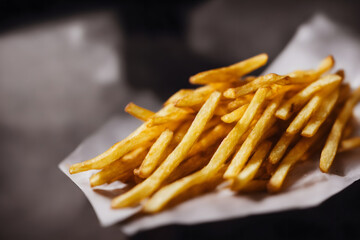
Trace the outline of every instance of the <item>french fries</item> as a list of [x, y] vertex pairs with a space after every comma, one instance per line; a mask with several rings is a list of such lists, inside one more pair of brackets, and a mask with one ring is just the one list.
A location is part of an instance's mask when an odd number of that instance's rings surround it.
[[[332, 56], [325, 57], [314, 70], [297, 70], [284, 75], [272, 73], [261, 76], [244, 76], [254, 70], [266, 64], [267, 54], [261, 54], [227, 67], [206, 71], [190, 77], [190, 83], [204, 85], [195, 89], [182, 89], [172, 95], [156, 113], [131, 103], [126, 106], [125, 111], [144, 122], [138, 129], [103, 153], [89, 160], [72, 165], [69, 170], [71, 174], [94, 169], [101, 170], [91, 176], [89, 184], [93, 187], [108, 184], [114, 181], [132, 182], [136, 185], [128, 191], [114, 198], [111, 204], [112, 208], [127, 208], [141, 203], [144, 212], [155, 213], [180, 202], [220, 187], [228, 187], [232, 190], [244, 194], [260, 191], [277, 192], [284, 188], [285, 179], [291, 171], [296, 171], [297, 162], [306, 161], [321, 152], [320, 167], [321, 172], [328, 172], [334, 161], [337, 153], [360, 147], [360, 137], [353, 136], [354, 125], [348, 123], [355, 105], [360, 99], [360, 87], [351, 93], [349, 85], [343, 83], [345, 72], [341, 70], [333, 74], [326, 74], [333, 67], [335, 62]], [[229, 183], [219, 185], [225, 181]]]

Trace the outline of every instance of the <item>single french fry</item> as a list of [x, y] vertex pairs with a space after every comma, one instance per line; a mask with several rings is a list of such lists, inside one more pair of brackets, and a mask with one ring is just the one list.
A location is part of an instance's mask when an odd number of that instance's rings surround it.
[[310, 99], [315, 93], [323, 88], [331, 86], [336, 86], [340, 83], [342, 79], [340, 76], [336, 75], [330, 74], [312, 83], [305, 88], [290, 99], [283, 104], [282, 105], [276, 112], [276, 116], [281, 119], [286, 120], [292, 115], [292, 113], [296, 111]]
[[296, 71], [293, 72], [289, 74], [292, 83], [296, 84], [303, 83], [309, 83], [314, 81], [319, 78], [322, 74], [328, 71], [333, 67], [335, 62], [332, 56], [330, 54], [329, 56], [322, 60], [316, 70]]
[[205, 85], [207, 86], [200, 87], [196, 89], [192, 92], [187, 94], [181, 98], [176, 102], [175, 106], [180, 107], [189, 107], [201, 104], [206, 100], [211, 93], [215, 91], [215, 89], [214, 87], [210, 85]]
[[191, 117], [192, 111], [193, 110], [188, 109], [184, 109], [176, 107], [170, 104], [166, 106], [160, 111], [150, 118], [147, 124], [148, 127], [152, 127], [152, 126], [164, 124], [169, 122], [182, 121]]
[[313, 115], [301, 133], [301, 135], [307, 137], [311, 137], [316, 134], [316, 133], [322, 124], [330, 114], [332, 111], [338, 99], [339, 95], [339, 89], [337, 89], [324, 98], [320, 106], [317, 111], [315, 111]]
[[247, 108], [249, 104], [246, 104], [233, 111], [232, 112], [222, 116], [221, 119], [223, 122], [228, 123], [237, 122], [242, 116]]
[[125, 107], [125, 111], [136, 118], [137, 118], [143, 121], [146, 121], [155, 114], [155, 113], [147, 109], [141, 107], [131, 102]]
[[319, 138], [323, 133], [324, 135], [325, 130], [323, 130], [320, 134], [320, 130], [317, 134], [310, 138], [302, 137], [298, 143], [292, 148], [280, 163], [272, 177], [271, 177], [267, 186], [268, 191], [271, 192], [278, 192], [281, 188], [286, 177], [291, 168], [298, 162], [307, 151]]
[[287, 84], [290, 77], [286, 76], [282, 76], [272, 73], [266, 75], [258, 77], [258, 78], [242, 86], [235, 88], [231, 88], [227, 89], [224, 93], [224, 97], [232, 99], [251, 93], [255, 91], [261, 87], [268, 87], [275, 83], [278, 84]]
[[240, 174], [235, 177], [233, 182], [231, 186], [231, 190], [238, 191], [244, 188], [255, 176], [262, 163], [270, 149], [272, 143], [268, 141], [264, 141], [258, 148], [245, 167], [240, 173]]
[[346, 139], [341, 141], [339, 149], [339, 152], [343, 152], [351, 150], [355, 148], [359, 148], [360, 146], [360, 137], [354, 137], [352, 138]]
[[175, 104], [181, 99], [187, 95], [192, 93], [195, 91], [192, 89], [182, 89], [180, 90], [171, 96], [164, 104], [164, 106], [166, 106], [170, 104]]
[[229, 102], [227, 106], [229, 110], [233, 110], [237, 109], [242, 106], [246, 104], [250, 104], [248, 103], [252, 100], [250, 99], [251, 100], [241, 97], [239, 98], [238, 98], [230, 102]]
[[165, 160], [155, 171], [154, 173], [141, 183], [137, 185], [129, 191], [113, 199], [111, 204], [113, 208], [119, 208], [131, 206], [140, 202], [140, 201], [154, 193], [166, 179], [174, 170], [185, 158], [193, 145], [201, 134], [206, 124], [213, 115], [213, 113], [220, 99], [221, 95], [219, 92], [213, 92], [198, 113], [189, 129], [181, 141], [174, 150]]
[[190, 157], [195, 155], [201, 152], [206, 150], [209, 147], [214, 144], [218, 141], [223, 138], [228, 134], [231, 129], [231, 125], [222, 124], [218, 125], [208, 132], [196, 143], [194, 145], [190, 151], [188, 155]]
[[237, 174], [239, 174], [243, 167], [246, 163], [249, 157], [254, 150], [256, 146], [259, 142], [262, 136], [272, 125], [276, 119], [274, 115], [277, 109], [281, 102], [283, 95], [278, 96], [278, 97], [271, 101], [251, 132], [236, 154], [235, 155], [230, 164], [224, 175], [224, 178], [229, 179], [235, 178]]
[[352, 111], [355, 105], [360, 99], [360, 87], [352, 93], [350, 97], [346, 102], [343, 108], [337, 117], [336, 121], [333, 125], [330, 133], [328, 137], [325, 145], [321, 153], [320, 162], [320, 170], [323, 172], [328, 172], [332, 164], [336, 154], [339, 144], [343, 130], [351, 115], [352, 115]]
[[161, 162], [160, 162], [164, 153], [166, 149], [170, 143], [173, 136], [173, 132], [167, 129], [163, 132], [162, 133], [152, 146], [149, 151], [139, 168], [134, 170], [135, 174], [142, 178], [146, 178], [151, 175], [151, 174]]
[[133, 174], [132, 173], [133, 169], [140, 165], [147, 152], [147, 150], [150, 145], [148, 142], [146, 146], [140, 147], [129, 153], [122, 158], [113, 162], [104, 168], [98, 173], [94, 174], [90, 177], [90, 185], [93, 187], [101, 185], [107, 183], [109, 183], [129, 173]]
[[324, 92], [320, 92], [322, 93], [315, 94], [312, 98], [301, 110], [296, 116], [290, 124], [286, 131], [288, 134], [293, 134], [291, 135], [298, 133], [309, 120], [310, 118], [313, 114], [319, 107], [325, 96], [326, 96]]
[[226, 82], [235, 81], [241, 77], [249, 73], [266, 64], [268, 58], [267, 54], [261, 54], [237, 63], [226, 67], [211, 70], [199, 73], [189, 78], [192, 84], [207, 84], [217, 82]]
[[186, 94], [181, 98], [178, 99], [175, 105], [177, 107], [192, 107], [196, 106], [201, 105], [205, 102], [212, 92], [217, 91], [222, 92], [231, 86], [230, 85], [229, 83], [215, 83], [213, 84], [212, 84], [200, 87], [187, 94]]
[[325, 73], [327, 72], [334, 66], [335, 62], [335, 61], [332, 55], [330, 55], [328, 56], [320, 62], [320, 63], [317, 68], [317, 71], [319, 75], [320, 76]]
[[286, 131], [281, 137], [270, 153], [268, 158], [270, 163], [273, 164], [275, 164], [279, 162], [284, 155], [287, 149], [296, 136], [296, 135], [291, 134], [287, 134]]

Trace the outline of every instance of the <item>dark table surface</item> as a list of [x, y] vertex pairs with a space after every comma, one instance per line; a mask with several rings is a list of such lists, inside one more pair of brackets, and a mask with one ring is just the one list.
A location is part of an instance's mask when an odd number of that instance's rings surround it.
[[[356, 1], [252, 1], [186, 1], [177, 3], [98, 1], [32, 1], [5, 1], [0, 3], [0, 163], [0, 238], [8, 239], [126, 239], [117, 227], [101, 228], [91, 207], [80, 190], [58, 170], [57, 164], [65, 157], [85, 138], [112, 116], [122, 112], [124, 106], [134, 98], [134, 94], [150, 94], [154, 99], [163, 100], [178, 88], [188, 87], [188, 76], [205, 69], [227, 65], [260, 52], [267, 52], [272, 60], [276, 57], [293, 35], [297, 27], [318, 11], [360, 33], [360, 4]], [[138, 233], [132, 239], [220, 239], [224, 238], [249, 239], [360, 239], [359, 221], [360, 183], [356, 182], [318, 207], [249, 217], [226, 221], [188, 226], [173, 225]], [[150, 108], [155, 106], [137, 96], [140, 104]]]

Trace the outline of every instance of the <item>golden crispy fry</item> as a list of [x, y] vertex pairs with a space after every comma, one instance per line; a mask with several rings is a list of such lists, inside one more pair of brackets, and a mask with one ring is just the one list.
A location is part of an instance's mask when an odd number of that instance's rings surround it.
[[354, 137], [352, 138], [346, 139], [341, 141], [339, 149], [339, 152], [343, 152], [351, 150], [355, 148], [359, 148], [360, 146], [360, 137]]
[[192, 93], [195, 91], [192, 89], [182, 89], [180, 90], [171, 96], [164, 104], [164, 106], [166, 106], [170, 104], [175, 104], [181, 99], [187, 95]]
[[157, 169], [153, 174], [141, 183], [137, 185], [132, 189], [124, 194], [117, 197], [112, 200], [112, 208], [118, 208], [131, 206], [138, 203], [143, 199], [149, 196], [153, 193], [159, 188], [161, 184], [185, 158], [187, 154], [190, 150], [192, 146], [196, 141], [201, 134], [206, 124], [212, 116], [215, 109], [220, 99], [221, 95], [219, 92], [214, 92], [209, 98], [200, 110], [189, 129], [179, 144], [174, 150]]
[[253, 96], [252, 94], [248, 94], [248, 95], [241, 97], [238, 98], [228, 103], [228, 106], [227, 106], [229, 110], [234, 110], [242, 106], [242, 105], [249, 104]]
[[115, 144], [108, 150], [92, 159], [79, 163], [73, 164], [70, 168], [69, 172], [72, 174], [93, 169], [100, 169], [120, 158], [131, 151], [141, 146], [145, 143], [151, 141], [156, 138], [167, 128], [172, 130], [176, 129], [179, 123], [176, 122], [172, 123], [155, 126], [150, 128], [146, 127], [146, 122], [126, 138], [123, 140]]
[[210, 95], [212, 92], [217, 91], [222, 92], [230, 86], [230, 84], [228, 83], [213, 83], [215, 84], [208, 85], [201, 87], [198, 88], [189, 93], [184, 95], [183, 97], [178, 99], [175, 105], [177, 107], [192, 107], [200, 105], [204, 103]]
[[192, 123], [192, 121], [187, 121], [181, 125], [177, 130], [174, 135], [172, 139], [171, 145], [178, 145], [178, 143], [180, 143], [183, 138], [190, 127]]
[[262, 136], [272, 125], [274, 123], [275, 117], [274, 115], [284, 95], [281, 95], [276, 98], [270, 102], [263, 114], [256, 124], [254, 128], [251, 132], [234, 157], [224, 175], [224, 178], [229, 179], [234, 178], [238, 174], [239, 174], [243, 167], [246, 163], [249, 157], [254, 150], [256, 146], [259, 142]]
[[330, 55], [321, 61], [317, 69], [317, 70], [297, 71], [295, 71], [289, 74], [292, 83], [298, 84], [299, 83], [309, 83], [316, 80], [324, 73], [328, 71], [334, 66], [335, 62], [332, 56]]
[[267, 99], [274, 99], [276, 96], [288, 93], [289, 92], [297, 92], [301, 90], [307, 86], [303, 84], [291, 85], [283, 85], [275, 84], [271, 86], [270, 87], [271, 91], [268, 94]]
[[319, 66], [317, 68], [317, 72], [319, 73], [319, 77], [324, 73], [329, 71], [334, 65], [335, 63], [335, 61], [332, 55], [330, 55], [328, 56], [320, 62]]
[[131, 115], [143, 121], [146, 121], [155, 114], [155, 113], [151, 111], [141, 107], [133, 103], [129, 103], [125, 108], [125, 111]]
[[259, 147], [245, 167], [240, 173], [240, 174], [235, 177], [233, 182], [231, 186], [231, 190], [238, 191], [244, 188], [255, 176], [262, 163], [270, 149], [272, 143], [268, 141], [264, 141]]
[[353, 108], [360, 98], [360, 87], [354, 91], [350, 97], [346, 102], [345, 105], [339, 114], [334, 124], [328, 137], [325, 145], [321, 153], [320, 162], [320, 170], [324, 172], [328, 172], [331, 166], [336, 154], [343, 130], [345, 125], [348, 121], [352, 113]]
[[138, 148], [124, 156], [124, 157], [110, 164], [97, 173], [92, 175], [90, 179], [90, 184], [92, 187], [97, 186], [114, 181], [130, 172], [135, 168], [140, 165], [147, 152], [147, 148], [151, 145], [147, 142], [146, 146]]
[[268, 58], [267, 54], [260, 54], [258, 55], [227, 67], [220, 68], [207, 71], [199, 73], [189, 78], [192, 84], [207, 84], [217, 82], [228, 82], [235, 81], [241, 77], [249, 73], [266, 64]]
[[134, 170], [135, 174], [142, 178], [147, 178], [155, 169], [161, 162], [160, 162], [164, 153], [166, 149], [170, 143], [173, 136], [173, 132], [167, 129], [163, 132], [162, 133], [152, 146], [149, 151], [144, 160], [139, 168]]
[[337, 89], [331, 93], [324, 98], [320, 106], [316, 112], [315, 110], [315, 112], [301, 133], [301, 135], [307, 137], [311, 137], [316, 134], [321, 125], [326, 119], [330, 114], [334, 107], [336, 102], [337, 102], [339, 95], [339, 90]]
[[222, 121], [226, 123], [230, 123], [238, 121], [243, 115], [249, 104], [244, 104], [246, 105], [243, 105], [237, 109], [233, 111], [232, 112], [222, 116], [221, 119]]
[[322, 93], [315, 94], [312, 98], [301, 110], [296, 116], [290, 124], [286, 131], [288, 134], [293, 134], [291, 135], [298, 133], [308, 121], [312, 115], [319, 107], [325, 96], [324, 92], [320, 92]]
[[262, 87], [268, 87], [275, 83], [278, 84], [284, 84], [288, 83], [290, 77], [286, 76], [282, 76], [275, 74], [271, 73], [266, 75], [258, 77], [258, 78], [242, 86], [235, 88], [230, 88], [224, 92], [224, 97], [234, 99], [253, 92]]
[[148, 127], [152, 127], [152, 126], [164, 124], [169, 122], [182, 121], [191, 117], [190, 113], [194, 112], [190, 109], [185, 109], [176, 107], [170, 104], [166, 106], [160, 111], [153, 116], [149, 120], [147, 124]]
[[321, 132], [310, 138], [307, 138], [303, 137], [290, 151], [280, 163], [275, 172], [271, 178], [267, 186], [268, 191], [271, 192], [276, 192], [280, 190], [285, 179], [289, 171], [295, 163], [297, 163], [307, 151], [321, 136], [324, 132], [324, 131]]
[[340, 76], [336, 75], [328, 75], [312, 83], [293, 97], [287, 101], [280, 107], [276, 113], [276, 116], [281, 119], [285, 120], [289, 118], [293, 112], [297, 111], [300, 107], [306, 103], [312, 96], [315, 93], [323, 88], [328, 87], [330, 86], [335, 87], [340, 83], [342, 79]]
[[208, 132], [193, 146], [188, 155], [190, 157], [199, 153], [206, 150], [209, 147], [216, 143], [218, 140], [223, 138], [228, 134], [231, 129], [231, 125], [222, 124], [220, 124]]
[[285, 132], [281, 137], [275, 146], [270, 153], [269, 158], [268, 158], [270, 163], [275, 164], [279, 162], [280, 160], [284, 155], [287, 149], [291, 143], [294, 139], [296, 135], [290, 134], [292, 135], [290, 135]]
[[198, 88], [192, 92], [187, 94], [181, 98], [176, 102], [175, 106], [180, 107], [190, 107], [195, 106], [201, 104], [206, 101], [206, 100], [211, 93], [215, 91], [215, 89], [214, 87], [210, 85], [208, 85]]

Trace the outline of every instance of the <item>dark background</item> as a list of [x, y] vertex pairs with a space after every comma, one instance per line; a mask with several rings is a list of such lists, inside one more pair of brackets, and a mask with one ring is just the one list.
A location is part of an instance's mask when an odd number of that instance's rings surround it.
[[[355, 32], [360, 33], [360, 4], [356, 1], [267, 1], [263, 0], [241, 1], [184, 1], [176, 3], [153, 1], [47, 1], [32, 0], [28, 1], [0, 1], [0, 225], [0, 239], [125, 239], [117, 227], [101, 228], [90, 205], [78, 188], [58, 170], [57, 164], [69, 154], [80, 142], [115, 114], [121, 114], [123, 107], [140, 94], [151, 92], [154, 99], [165, 99], [178, 88], [189, 87], [187, 80], [189, 76], [202, 70], [226, 65], [262, 52], [268, 53], [272, 61], [291, 38], [299, 25], [306, 21], [317, 12], [322, 12], [330, 18], [347, 26]], [[360, 186], [358, 182], [316, 208], [255, 216], [229, 221], [191, 226], [169, 226], [137, 234], [134, 239], [218, 239], [226, 237], [252, 239], [359, 239], [360, 207]], [[98, 66], [99, 72], [110, 65], [120, 71], [94, 78]], [[143, 100], [146, 107], [156, 106]], [[71, 41], [65, 40], [69, 29]], [[82, 28], [75, 27], [79, 22]]]

